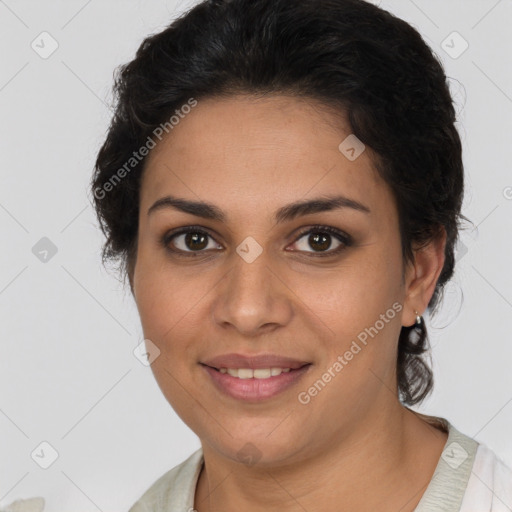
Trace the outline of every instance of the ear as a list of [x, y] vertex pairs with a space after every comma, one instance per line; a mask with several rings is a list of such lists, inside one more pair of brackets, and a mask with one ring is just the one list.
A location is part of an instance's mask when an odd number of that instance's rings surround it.
[[414, 253], [414, 262], [410, 263], [407, 269], [405, 283], [405, 289], [404, 312], [402, 316], [402, 326], [412, 326], [416, 321], [415, 309], [420, 316], [424, 313], [433, 294], [440, 274], [443, 268], [445, 259], [446, 231], [441, 225], [438, 235], [425, 246], [420, 248], [413, 249]]

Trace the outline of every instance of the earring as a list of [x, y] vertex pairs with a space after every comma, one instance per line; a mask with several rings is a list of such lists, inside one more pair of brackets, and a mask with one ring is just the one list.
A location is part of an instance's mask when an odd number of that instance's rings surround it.
[[415, 309], [416, 318], [415, 327], [417, 328], [421, 328], [422, 321], [422, 317]]

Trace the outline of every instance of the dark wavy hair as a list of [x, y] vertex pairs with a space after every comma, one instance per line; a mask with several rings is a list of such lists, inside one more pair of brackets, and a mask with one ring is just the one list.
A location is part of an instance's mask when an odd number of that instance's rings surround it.
[[[362, 0], [211, 0], [201, 2], [175, 20], [164, 30], [148, 37], [141, 44], [134, 59], [116, 70], [114, 89], [115, 109], [106, 138], [98, 154], [91, 183], [92, 199], [106, 241], [103, 247], [103, 263], [117, 262], [124, 278], [129, 277], [131, 287], [137, 248], [139, 193], [145, 158], [133, 162], [132, 157], [178, 109], [192, 98], [225, 97], [236, 94], [269, 95], [276, 93], [316, 100], [347, 118], [352, 132], [373, 151], [375, 168], [391, 189], [397, 205], [404, 267], [414, 259], [414, 248], [428, 243], [446, 231], [445, 262], [428, 307], [434, 314], [445, 284], [454, 273], [454, 250], [462, 220], [469, 220], [460, 213], [463, 199], [463, 170], [461, 142], [455, 126], [456, 115], [442, 63], [412, 26], [386, 11]], [[433, 374], [425, 358], [428, 353], [429, 343], [426, 325], [423, 321], [420, 328], [402, 326], [397, 352], [397, 377], [399, 397], [403, 404], [412, 405], [424, 399], [433, 389]]]

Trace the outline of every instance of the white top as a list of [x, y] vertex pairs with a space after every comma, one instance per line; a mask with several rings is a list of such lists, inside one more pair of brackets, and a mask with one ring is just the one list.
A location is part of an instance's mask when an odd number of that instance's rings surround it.
[[[440, 422], [449, 435], [432, 479], [414, 512], [512, 512], [512, 470], [492, 451], [485, 445], [476, 441], [457, 430], [444, 418], [423, 417]], [[167, 472], [152, 485], [129, 510], [129, 512], [165, 512], [178, 511], [189, 512], [194, 509], [194, 499], [197, 482], [204, 461], [201, 447], [182, 463]]]

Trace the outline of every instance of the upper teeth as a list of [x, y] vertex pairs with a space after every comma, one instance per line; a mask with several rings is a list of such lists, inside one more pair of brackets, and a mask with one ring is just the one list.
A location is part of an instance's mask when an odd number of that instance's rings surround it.
[[229, 368], [220, 368], [220, 373], [227, 373], [231, 376], [243, 379], [255, 378], [258, 379], [266, 379], [275, 376], [279, 375], [284, 372], [288, 372], [292, 369], [288, 368], [284, 368], [272, 367], [274, 368], [257, 369], [239, 368], [241, 369]]

